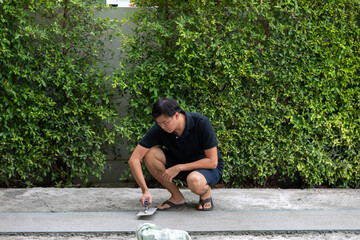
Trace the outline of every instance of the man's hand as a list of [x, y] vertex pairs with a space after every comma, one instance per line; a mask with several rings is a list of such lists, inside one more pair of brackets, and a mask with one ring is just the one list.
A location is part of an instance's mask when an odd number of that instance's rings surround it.
[[145, 206], [145, 200], [148, 200], [149, 202], [149, 207], [152, 203], [152, 196], [150, 192], [151, 191], [145, 191], [140, 199], [141, 204], [144, 206]]
[[166, 181], [171, 182], [174, 177], [176, 177], [181, 170], [180, 167], [180, 165], [176, 165], [172, 167], [165, 170], [162, 176]]

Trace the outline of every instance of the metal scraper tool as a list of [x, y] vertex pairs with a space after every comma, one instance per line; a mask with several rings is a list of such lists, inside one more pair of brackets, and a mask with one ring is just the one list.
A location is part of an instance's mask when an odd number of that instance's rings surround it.
[[154, 214], [157, 209], [158, 208], [149, 208], [149, 201], [147, 200], [144, 201], [145, 206], [144, 210], [138, 212], [137, 216], [150, 216]]

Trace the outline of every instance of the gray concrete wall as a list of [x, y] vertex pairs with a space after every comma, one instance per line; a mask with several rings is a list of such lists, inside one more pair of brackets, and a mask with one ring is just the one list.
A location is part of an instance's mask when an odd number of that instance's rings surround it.
[[[124, 143], [120, 143], [116, 144], [115, 148], [109, 149], [107, 151], [107, 163], [111, 168], [105, 172], [100, 180], [95, 177], [89, 177], [89, 185], [100, 186], [106, 187], [107, 186], [127, 186], [135, 184], [133, 183], [122, 183], [119, 179], [126, 169], [128, 169], [127, 161], [129, 157], [129, 153], [127, 149], [126, 140], [124, 140]], [[133, 14], [138, 8], [126, 8], [120, 7], [118, 8], [113, 8], [100, 13], [95, 17], [100, 17], [114, 19], [127, 19], [129, 15]], [[122, 48], [122, 43], [120, 38], [114, 38], [111, 42], [106, 43], [115, 53], [112, 59], [107, 60], [109, 61], [111, 67], [117, 68], [121, 59], [120, 50], [118, 50]], [[122, 25], [121, 29], [122, 33], [127, 34], [131, 33], [134, 25], [128, 21]], [[123, 115], [126, 114], [124, 110], [127, 104], [127, 100], [119, 98], [115, 100], [121, 102], [120, 109], [118, 109], [119, 115]], [[113, 74], [110, 71], [109, 74]]]

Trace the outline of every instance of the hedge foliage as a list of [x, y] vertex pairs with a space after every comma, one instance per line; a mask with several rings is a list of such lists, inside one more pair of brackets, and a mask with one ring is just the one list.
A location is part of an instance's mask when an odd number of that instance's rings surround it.
[[24, 186], [36, 183], [46, 183], [62, 185], [70, 185], [76, 181], [85, 181], [90, 174], [100, 177], [105, 167], [105, 155], [103, 149], [104, 144], [111, 144], [115, 141], [116, 131], [105, 126], [106, 123], [113, 123], [117, 116], [114, 105], [110, 102], [113, 90], [107, 83], [108, 79], [104, 71], [108, 68], [102, 62], [111, 55], [105, 44], [119, 30], [119, 22], [115, 20], [96, 18], [94, 14], [101, 9], [101, 5], [94, 5], [94, 1], [64, 0], [60, 1], [56, 0], [0, 0], [0, 121], [0, 184], [10, 186]]
[[178, 100], [184, 110], [202, 113], [210, 118], [217, 133], [220, 150], [225, 161], [224, 181], [231, 186], [240, 186], [245, 182], [254, 182], [261, 185], [272, 179], [294, 182], [299, 182], [304, 186], [327, 185], [341, 187], [359, 187], [360, 173], [360, 53], [360, 2], [352, 0], [293, 0], [260, 0], [225, 1], [137, 0], [136, 5], [141, 8], [130, 20], [137, 25], [133, 33], [124, 38], [125, 57], [121, 63], [122, 69], [118, 72], [116, 85], [130, 98], [129, 115], [123, 119], [121, 130], [133, 148], [153, 123], [150, 115], [152, 104], [160, 97], [167, 96]]

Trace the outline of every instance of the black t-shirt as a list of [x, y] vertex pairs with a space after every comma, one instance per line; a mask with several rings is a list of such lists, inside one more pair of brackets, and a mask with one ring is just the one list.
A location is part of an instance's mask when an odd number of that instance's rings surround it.
[[[206, 157], [204, 150], [210, 149], [219, 145], [213, 128], [208, 118], [202, 114], [182, 111], [186, 118], [186, 125], [181, 137], [179, 137], [174, 133], [166, 133], [156, 122], [149, 130], [140, 142], [139, 145], [146, 148], [150, 148], [154, 146], [162, 146], [169, 150], [174, 156], [179, 163], [179, 164], [193, 162]], [[218, 168], [222, 170], [223, 168], [223, 162], [218, 148], [217, 147], [218, 159]]]

